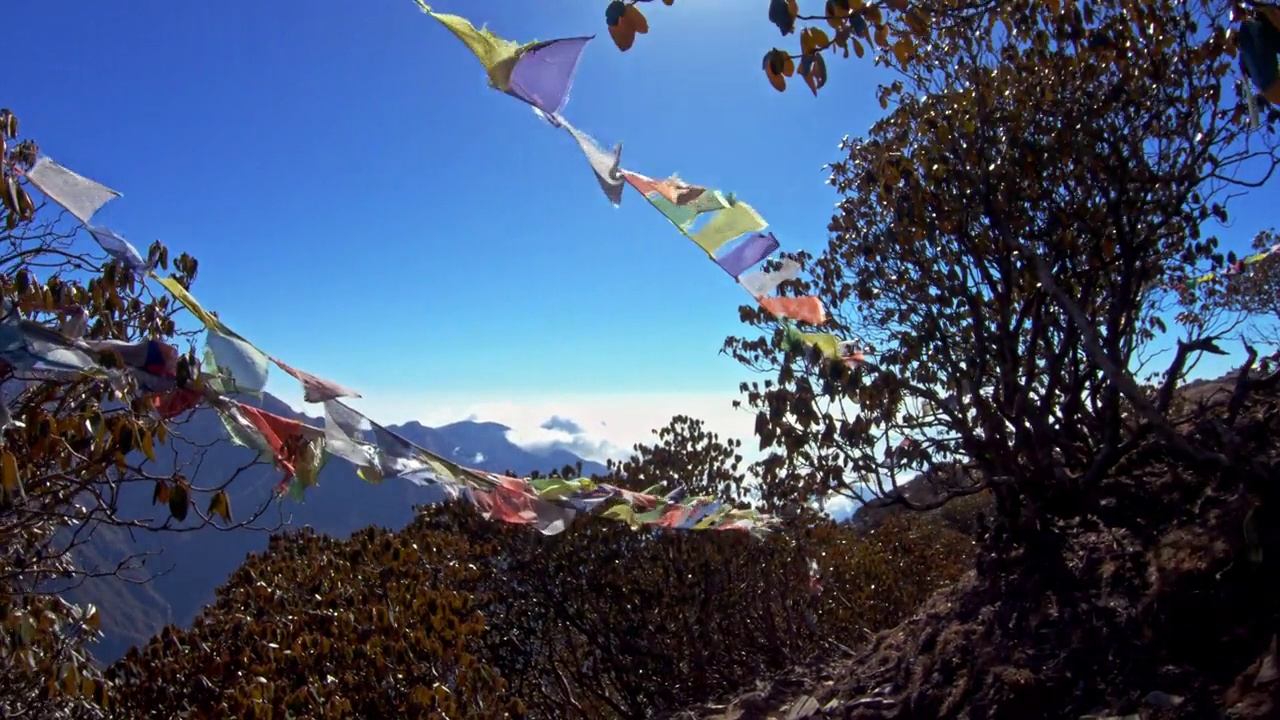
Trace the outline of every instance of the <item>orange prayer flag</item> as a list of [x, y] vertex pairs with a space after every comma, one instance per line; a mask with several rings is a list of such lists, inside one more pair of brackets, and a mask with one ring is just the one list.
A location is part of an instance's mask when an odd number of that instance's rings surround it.
[[706, 192], [705, 188], [690, 185], [673, 177], [666, 180], [655, 180], [639, 174], [623, 170], [622, 174], [625, 180], [637, 190], [646, 196], [656, 193], [673, 204], [682, 205], [692, 202]]
[[787, 317], [815, 325], [822, 325], [826, 320], [825, 309], [820, 299], [816, 296], [796, 297], [765, 297], [759, 299], [761, 306], [777, 317]]

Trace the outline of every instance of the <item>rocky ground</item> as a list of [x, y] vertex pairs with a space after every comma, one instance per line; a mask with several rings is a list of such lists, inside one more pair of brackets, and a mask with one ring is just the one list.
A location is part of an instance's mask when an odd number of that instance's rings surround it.
[[[797, 668], [735, 698], [688, 709], [671, 717], [722, 719], [835, 717], [862, 720], [1035, 720], [1039, 718], [1142, 720], [1227, 717], [1255, 720], [1280, 717], [1280, 660], [1275, 633], [1280, 606], [1280, 530], [1271, 490], [1244, 487], [1238, 474], [1194, 468], [1171, 460], [1162, 443], [1152, 440], [1105, 482], [1098, 511], [1068, 528], [1068, 561], [1074, 581], [1069, 591], [1042, 592], [1024, 571], [983, 563], [958, 584], [937, 594], [905, 623], [820, 666]], [[1233, 444], [1280, 476], [1280, 395], [1274, 388], [1258, 389], [1244, 407], [1233, 433], [1222, 432], [1235, 382], [1226, 378], [1185, 388], [1179, 402], [1185, 417], [1178, 430], [1198, 447], [1222, 450]]]

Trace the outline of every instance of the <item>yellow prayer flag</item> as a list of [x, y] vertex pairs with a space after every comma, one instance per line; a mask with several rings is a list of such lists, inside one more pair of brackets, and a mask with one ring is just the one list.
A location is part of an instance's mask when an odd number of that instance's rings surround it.
[[742, 202], [737, 202], [729, 207], [716, 212], [705, 226], [690, 236], [690, 237], [712, 257], [717, 250], [733, 239], [745, 234], [757, 232], [766, 228], [767, 224], [751, 206]]
[[443, 24], [473, 52], [485, 68], [492, 86], [504, 92], [508, 89], [510, 76], [520, 46], [513, 42], [499, 37], [483, 27], [478, 29], [467, 19], [457, 15], [435, 12], [424, 0], [415, 0], [421, 10]]
[[207, 328], [234, 338], [240, 337], [224, 325], [220, 320], [204, 309], [192, 295], [172, 276], [161, 278], [153, 272], [152, 276], [175, 298], [203, 323]]
[[455, 472], [456, 465], [436, 456], [432, 454], [428, 453], [425, 458], [427, 463], [431, 466], [432, 470], [442, 477], [456, 482], [459, 480], [457, 471]]
[[839, 357], [840, 338], [832, 333], [800, 333], [800, 336], [803, 341], [819, 349], [824, 355], [834, 358]]

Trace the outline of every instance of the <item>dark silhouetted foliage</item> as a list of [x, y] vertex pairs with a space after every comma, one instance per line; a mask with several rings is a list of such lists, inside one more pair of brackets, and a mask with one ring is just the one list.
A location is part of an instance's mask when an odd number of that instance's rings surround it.
[[[830, 225], [831, 241], [819, 257], [799, 256], [813, 277], [782, 284], [784, 294], [820, 294], [832, 314], [831, 329], [875, 348], [865, 363], [852, 368], [788, 346], [778, 322], [757, 307], [743, 307], [743, 320], [764, 330], [761, 337], [729, 338], [725, 348], [745, 364], [770, 374], [770, 380], [746, 386], [763, 450], [761, 497], [770, 508], [837, 492], [869, 491], [915, 508], [937, 507], [950, 498], [990, 489], [1009, 549], [1036, 548], [1027, 562], [1048, 571], [1059, 568], [1057, 529], [1095, 507], [1101, 481], [1152, 433], [1164, 438], [1175, 452], [1220, 469], [1237, 461], [1196, 449], [1173, 431], [1168, 399], [1185, 376], [1188, 360], [1212, 349], [1220, 324], [1173, 284], [1224, 262], [1212, 229], [1247, 185], [1267, 180], [1276, 165], [1275, 111], [1251, 137], [1244, 121], [1244, 100], [1229, 87], [1235, 71], [1228, 7], [1210, 0], [1144, 3], [1117, 0], [1082, 4], [903, 2], [883, 11], [892, 34], [929, 38], [884, 59], [899, 75], [879, 93], [889, 112], [860, 139], [847, 138], [829, 181], [844, 196]], [[921, 505], [897, 491], [903, 483], [941, 463], [960, 470], [945, 493]], [[1136, 381], [1156, 349], [1176, 343], [1177, 351], [1151, 391]], [[920, 11], [932, 18], [924, 33], [913, 27]]]
[[482, 571], [471, 564], [470, 554], [480, 549], [455, 533], [430, 529], [420, 523], [399, 535], [371, 528], [339, 542], [306, 530], [275, 537], [266, 553], [252, 556], [218, 593], [218, 600], [197, 619], [191, 631], [169, 627], [140, 652], [135, 648], [110, 671], [118, 706], [127, 717], [174, 717], [189, 707], [206, 716], [255, 718], [278, 717], [412, 717], [487, 718], [519, 713], [519, 702], [504, 692], [505, 683], [481, 656], [485, 621], [467, 590]]
[[668, 493], [679, 489], [691, 496], [708, 496], [728, 500], [742, 499], [746, 477], [742, 469], [741, 440], [730, 438], [723, 440], [717, 434], [706, 429], [703, 421], [679, 414], [662, 428], [652, 431], [658, 441], [654, 445], [636, 444], [632, 456], [626, 461], [610, 463], [609, 482], [638, 491], [658, 486]]
[[[485, 521], [466, 506], [431, 507], [402, 533], [366, 530], [343, 542], [302, 531], [274, 538], [268, 553], [248, 559], [190, 631], [170, 629], [142, 650], [132, 652], [109, 671], [119, 707], [133, 717], [170, 717], [187, 707], [204, 714], [258, 717], [270, 706], [277, 717], [417, 717], [433, 711], [448, 717], [495, 717], [527, 711], [531, 717], [641, 717], [703, 697], [732, 692], [759, 675], [826, 653], [899, 621], [935, 589], [965, 572], [973, 541], [927, 519], [899, 517], [865, 537], [825, 521], [763, 540], [735, 532], [635, 532], [624, 525], [585, 517], [563, 535], [546, 537], [524, 528]], [[822, 592], [811, 592], [810, 560], [820, 568]]]

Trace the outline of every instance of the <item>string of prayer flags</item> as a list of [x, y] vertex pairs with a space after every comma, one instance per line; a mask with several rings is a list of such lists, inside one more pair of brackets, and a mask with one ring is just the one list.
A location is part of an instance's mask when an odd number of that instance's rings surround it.
[[491, 490], [470, 489], [471, 500], [484, 518], [518, 524], [532, 525], [545, 535], [553, 535], [564, 531], [577, 513], [573, 508], [560, 505], [539, 497], [525, 480], [502, 476], [495, 476], [496, 483]]
[[623, 170], [622, 175], [625, 181], [638, 191], [656, 209], [687, 237], [691, 229], [701, 215], [726, 209], [731, 205], [731, 198], [727, 198], [718, 191], [690, 185], [674, 176], [665, 180], [656, 180], [631, 171]]
[[256, 395], [264, 391], [269, 375], [269, 364], [274, 364], [301, 382], [306, 402], [322, 402], [342, 397], [361, 397], [358, 393], [334, 382], [295, 368], [267, 354], [230, 328], [212, 313], [208, 311], [172, 276], [161, 278], [152, 273], [159, 283], [206, 327], [206, 343], [203, 372], [209, 377], [211, 383], [220, 394], [242, 393]]
[[[265, 353], [203, 307], [174, 276], [160, 278], [122, 238], [106, 228], [92, 227], [89, 232], [121, 263], [154, 279], [206, 327], [205, 362], [190, 369], [192, 383], [178, 382], [178, 349], [155, 340], [137, 342], [80, 340], [87, 318], [73, 314], [62, 323], [75, 337], [20, 317], [16, 308], [0, 318], [0, 361], [58, 379], [98, 376], [117, 379], [125, 368], [139, 378], [139, 386], [162, 392], [155, 397], [155, 408], [167, 419], [207, 402], [218, 414], [231, 441], [271, 460], [284, 474], [276, 490], [300, 499], [307, 488], [315, 485], [327, 458], [334, 455], [354, 464], [363, 478], [374, 483], [393, 477], [442, 488], [451, 497], [468, 499], [486, 519], [529, 525], [548, 535], [563, 531], [579, 513], [596, 513], [633, 524], [696, 529], [766, 530], [775, 520], [751, 511], [726, 508], [706, 498], [685, 499], [677, 493], [662, 498], [584, 479], [545, 478], [536, 480], [508, 477], [462, 467], [420, 447], [338, 401], [338, 397], [359, 396], [342, 386], [297, 369]], [[325, 404], [324, 428], [317, 428], [232, 399], [230, 393], [261, 393], [273, 363], [303, 384], [305, 401]], [[619, 193], [625, 182], [619, 164], [620, 148], [609, 155], [595, 147], [594, 143], [553, 112], [544, 116], [569, 130], [589, 159], [607, 194]], [[732, 275], [749, 267], [778, 248], [771, 236], [750, 237], [715, 260]], [[48, 188], [93, 182], [46, 163], [43, 178]], [[73, 187], [59, 197], [85, 222], [97, 208]], [[722, 210], [734, 207], [732, 199], [715, 195]], [[12, 425], [12, 417], [0, 419], [6, 427]], [[672, 193], [680, 201], [691, 193]], [[722, 233], [732, 232], [734, 223], [728, 223]]]
[[21, 318], [17, 308], [10, 308], [0, 320], [0, 361], [7, 365], [19, 380], [73, 381], [88, 377], [107, 380], [118, 393], [127, 391], [126, 374], [134, 379], [139, 389], [146, 393], [154, 393], [152, 404], [163, 418], [168, 419], [194, 407], [201, 399], [200, 395], [179, 382], [177, 348], [157, 340], [127, 341], [82, 339], [86, 326], [82, 310], [63, 322], [64, 331], [55, 330], [34, 321]]
[[[664, 180], [656, 180], [638, 173], [623, 170], [623, 178], [685, 235], [701, 247], [715, 263], [731, 275], [773, 316], [819, 325], [826, 322], [825, 308], [817, 296], [794, 298], [772, 296], [773, 292], [782, 281], [799, 277], [799, 265], [793, 261], [784, 261], [783, 269], [771, 273], [746, 273], [781, 247], [772, 233], [762, 233], [768, 224], [751, 206], [717, 190], [691, 185], [674, 176]], [[717, 255], [725, 246], [729, 249]]]
[[436, 12], [422, 0], [416, 0], [420, 9], [444, 25], [469, 48], [485, 68], [490, 86], [530, 105], [536, 113], [554, 126], [563, 128], [570, 134], [588, 161], [604, 193], [615, 206], [621, 204], [622, 188], [620, 165], [621, 144], [616, 145], [612, 153], [602, 150], [593, 139], [577, 129], [560, 115], [568, 101], [577, 67], [587, 44], [594, 36], [584, 36], [520, 44], [501, 38], [484, 28], [477, 29], [470, 21], [460, 16]]
[[[713, 261], [717, 261], [716, 253], [737, 238], [758, 234], [767, 227], [767, 222], [749, 205], [719, 191], [686, 183], [675, 176], [664, 180], [655, 180], [635, 172], [623, 170], [623, 178], [687, 237], [704, 250]], [[740, 269], [739, 274], [751, 266]], [[763, 255], [755, 261], [764, 260]]]
[[[621, 144], [610, 155], [559, 115], [565, 104], [582, 54], [591, 37], [586, 36], [520, 45], [502, 38], [460, 16], [436, 12], [423, 0], [415, 0], [421, 10], [444, 25], [470, 49], [488, 73], [490, 85], [531, 105], [536, 113], [554, 126], [562, 127], [571, 135], [590, 164], [605, 195], [616, 206], [621, 203], [623, 181], [631, 185], [688, 238], [698, 245], [716, 264], [737, 279], [780, 247], [774, 235], [763, 233], [768, 224], [752, 206], [716, 190], [689, 185], [675, 177], [660, 181], [620, 168]], [[752, 293], [762, 307], [777, 317], [819, 325], [826, 322], [825, 309], [817, 296], [799, 298], [777, 297], [768, 292]], [[609, 12], [619, 15], [609, 23], [611, 30], [625, 25], [633, 35], [648, 28], [634, 27], [637, 15], [642, 25], [643, 17], [631, 6], [616, 2]]]
[[[81, 330], [72, 337], [12, 313], [0, 319], [0, 360], [63, 378], [93, 376], [119, 379], [126, 370], [139, 378], [139, 386], [158, 393], [153, 400], [157, 411], [166, 419], [205, 403], [217, 412], [231, 440], [270, 460], [284, 473], [278, 491], [288, 488], [295, 498], [316, 483], [320, 469], [330, 455], [350, 461], [367, 481], [376, 483], [392, 477], [441, 488], [452, 497], [468, 499], [487, 519], [529, 525], [548, 535], [563, 531], [578, 514], [592, 513], [640, 525], [695, 529], [767, 530], [776, 520], [749, 510], [731, 508], [709, 498], [686, 498], [678, 491], [663, 498], [585, 479], [514, 478], [463, 467], [418, 446], [338, 401], [359, 395], [345, 387], [297, 369], [264, 352], [205, 309], [174, 276], [160, 278], [137, 250], [115, 231], [89, 224], [96, 211], [120, 194], [42, 157], [27, 174], [28, 181], [77, 218], [110, 257], [136, 275], [153, 278], [206, 327], [204, 363], [180, 361], [176, 348], [157, 342], [79, 341], [87, 318], [68, 318], [62, 327]], [[589, 163], [604, 194], [617, 206], [626, 184], [653, 180], [626, 173], [620, 166], [621, 144], [608, 152], [560, 115], [568, 100], [579, 61], [591, 35], [516, 45], [456, 15], [435, 13], [423, 0], [417, 3], [458, 37], [483, 64], [492, 86], [530, 105], [543, 119], [569, 133]], [[722, 193], [673, 181], [662, 181], [659, 194], [649, 200], [737, 281], [780, 247], [755, 209]], [[267, 382], [271, 363], [302, 383], [305, 401], [323, 403], [326, 412], [322, 429], [229, 398], [234, 393], [261, 394]]]
[[[1243, 273], [1248, 267], [1267, 258], [1276, 253], [1280, 253], [1280, 242], [1256, 254], [1230, 262], [1227, 268], [1220, 275], [1224, 277], [1229, 277]], [[1218, 272], [1210, 272], [1183, 282], [1174, 282], [1173, 288], [1195, 287], [1200, 284], [1209, 282], [1220, 276]]]
[[28, 180], [48, 198], [65, 209], [85, 225], [89, 224], [92, 217], [110, 200], [121, 197], [120, 193], [102, 184], [84, 177], [62, 166], [48, 157], [41, 156], [25, 174]]
[[[749, 511], [727, 509], [724, 513], [703, 513], [693, 523], [688, 519], [694, 510], [704, 509], [710, 498], [695, 498], [684, 501], [676, 492], [663, 499], [648, 493], [638, 493], [588, 479], [545, 478], [533, 479], [516, 478], [462, 467], [418, 446], [338, 401], [325, 402], [325, 451], [372, 472], [362, 473], [368, 481], [379, 482], [384, 478], [399, 477], [423, 486], [432, 485], [443, 488], [451, 497], [464, 499], [474, 504], [486, 519], [529, 525], [548, 535], [563, 531], [578, 513], [592, 514], [609, 505], [602, 516], [643, 524], [663, 525], [674, 528], [764, 530], [775, 520]], [[364, 440], [372, 434], [373, 442]]]
[[501, 38], [484, 28], [477, 29], [469, 20], [457, 15], [436, 12], [422, 0], [415, 0], [421, 10], [445, 26], [469, 48], [485, 68], [490, 86], [530, 105], [534, 111], [554, 126], [563, 128], [571, 135], [591, 166], [604, 193], [615, 206], [621, 203], [622, 187], [619, 168], [621, 144], [616, 145], [612, 153], [602, 150], [593, 139], [577, 129], [560, 115], [568, 101], [577, 67], [587, 44], [594, 36], [583, 36], [520, 44]]
[[[371, 483], [393, 477], [442, 488], [449, 497], [468, 500], [487, 519], [531, 526], [546, 534], [561, 533], [580, 512], [626, 521], [633, 526], [653, 525], [674, 528], [767, 531], [776, 520], [753, 511], [719, 507], [705, 498], [685, 499], [678, 491], [663, 498], [647, 492], [639, 493], [585, 478], [515, 478], [462, 467], [424, 449], [334, 399], [326, 400], [324, 428], [274, 414], [220, 394], [218, 379], [201, 375], [192, 388], [175, 386], [156, 402], [165, 418], [177, 414], [160, 408], [188, 410], [204, 400], [216, 411], [232, 442], [255, 451], [262, 459], [269, 459], [283, 474], [276, 491], [301, 499], [306, 489], [317, 484], [319, 474], [329, 456], [347, 459]], [[123, 369], [173, 382], [180, 359], [176, 348], [157, 341], [76, 340], [34, 321], [20, 319], [15, 310], [0, 317], [0, 360], [56, 373], [57, 379], [91, 376], [119, 377]], [[194, 313], [217, 320], [188, 295]], [[212, 329], [210, 338], [239, 339]], [[0, 413], [0, 425], [10, 427], [13, 419]], [[108, 357], [115, 358], [110, 368], [100, 364]]]
[[[534, 526], [546, 535], [562, 532], [577, 513], [591, 514], [610, 504], [610, 509], [601, 516], [643, 524], [663, 525], [674, 528], [713, 527], [730, 530], [719, 523], [723, 520], [734, 525], [731, 529], [754, 530], [766, 528], [774, 521], [751, 511], [732, 510], [709, 518], [700, 517], [696, 523], [686, 522], [691, 509], [705, 505], [707, 498], [695, 498], [680, 504], [676, 493], [664, 499], [585, 479], [550, 478], [528, 479], [516, 478], [462, 467], [418, 446], [338, 401], [325, 402], [325, 450], [372, 472], [362, 473], [368, 481], [379, 482], [384, 478], [399, 477], [418, 484], [442, 486], [450, 496], [471, 501], [486, 519]], [[372, 434], [373, 443], [362, 439]], [[635, 508], [646, 511], [637, 515]], [[629, 509], [615, 509], [620, 504]]]

